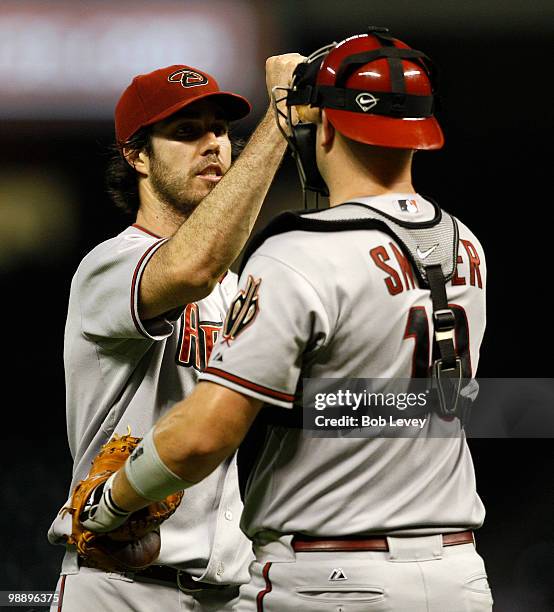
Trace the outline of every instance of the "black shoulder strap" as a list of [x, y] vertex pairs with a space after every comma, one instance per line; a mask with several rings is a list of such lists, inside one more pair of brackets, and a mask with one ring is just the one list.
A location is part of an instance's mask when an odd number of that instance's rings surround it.
[[247, 262], [252, 255], [269, 237], [298, 229], [296, 225], [300, 216], [300, 212], [291, 211], [287, 211], [276, 216], [261, 230], [256, 233], [248, 242], [241, 261], [239, 269], [239, 275], [241, 274]]
[[257, 249], [269, 238], [273, 236], [297, 230], [319, 232], [330, 232], [369, 229], [377, 229], [388, 233], [395, 238], [397, 238], [386, 223], [378, 219], [371, 219], [325, 220], [312, 218], [308, 215], [321, 212], [321, 210], [303, 211], [287, 211], [276, 216], [260, 231], [254, 235], [247, 245], [239, 269], [239, 274], [242, 272], [248, 260]]
[[434, 361], [432, 368], [432, 378], [437, 392], [439, 413], [445, 416], [457, 416], [462, 419], [466, 412], [461, 410], [460, 394], [462, 387], [462, 364], [457, 352], [454, 340], [455, 330], [455, 316], [453, 310], [449, 307], [446, 291], [446, 282], [440, 265], [427, 266], [426, 272], [429, 283], [433, 309], [434, 338], [439, 350], [440, 358]]

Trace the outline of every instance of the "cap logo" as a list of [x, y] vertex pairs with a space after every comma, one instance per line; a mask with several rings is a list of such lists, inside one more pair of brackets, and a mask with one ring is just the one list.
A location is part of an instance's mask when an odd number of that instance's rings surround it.
[[203, 75], [195, 71], [187, 69], [181, 69], [174, 72], [168, 76], [168, 82], [180, 82], [184, 88], [206, 85], [208, 83], [208, 79]]
[[373, 108], [378, 103], [379, 99], [374, 96], [370, 93], [363, 92], [356, 96], [355, 101], [364, 113]]

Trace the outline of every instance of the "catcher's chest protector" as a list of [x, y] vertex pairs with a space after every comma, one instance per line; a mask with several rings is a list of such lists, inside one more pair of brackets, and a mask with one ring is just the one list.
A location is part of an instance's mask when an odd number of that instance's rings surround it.
[[241, 266], [241, 273], [250, 256], [270, 237], [283, 233], [296, 230], [315, 232], [329, 232], [376, 229], [388, 234], [401, 245], [404, 252], [411, 262], [421, 287], [430, 290], [433, 308], [434, 337], [441, 356], [433, 364], [431, 373], [438, 397], [437, 410], [442, 415], [463, 417], [459, 412], [458, 400], [462, 382], [461, 361], [457, 355], [454, 340], [455, 313], [449, 308], [445, 285], [455, 274], [458, 255], [459, 232], [456, 219], [441, 209], [431, 200], [436, 213], [430, 221], [417, 223], [401, 221], [368, 205], [352, 202], [346, 203], [363, 206], [363, 214], [358, 218], [341, 218], [341, 207], [314, 211], [286, 212], [273, 219], [247, 246]]
[[[328, 210], [303, 211], [297, 212], [289, 211], [277, 216], [259, 233], [248, 244], [241, 265], [241, 272], [249, 258], [269, 237], [294, 230], [329, 232], [376, 229], [387, 233], [399, 243], [411, 261], [421, 286], [430, 289], [427, 270], [432, 266], [440, 266], [445, 282], [449, 281], [455, 273], [458, 251], [458, 228], [455, 218], [439, 208], [434, 201], [435, 215], [431, 221], [418, 223], [403, 222], [367, 205], [363, 205], [365, 214], [358, 219], [320, 218]], [[347, 204], [357, 204], [355, 201]]]

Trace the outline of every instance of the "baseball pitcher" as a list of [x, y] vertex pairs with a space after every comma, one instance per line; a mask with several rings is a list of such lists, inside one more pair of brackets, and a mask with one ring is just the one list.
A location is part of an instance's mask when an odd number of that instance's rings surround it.
[[[247, 581], [251, 546], [238, 527], [242, 506], [238, 490], [236, 459], [230, 455], [203, 483], [188, 492], [186, 503], [172, 503], [160, 531], [145, 532], [139, 516], [129, 541], [84, 537], [73, 529], [83, 513], [89, 512], [95, 496], [89, 500], [83, 480], [87, 476], [102, 479], [106, 472], [105, 458], [123, 457], [172, 405], [193, 391], [201, 371], [205, 368], [236, 287], [236, 275], [226, 271], [244, 245], [286, 147], [269, 109], [238, 160], [231, 169], [232, 147], [228, 125], [248, 114], [251, 105], [239, 94], [221, 91], [214, 77], [200, 69], [175, 64], [134, 78], [119, 100], [115, 113], [117, 152], [107, 174], [114, 201], [133, 215], [135, 221], [119, 234], [97, 246], [83, 259], [72, 281], [66, 329], [64, 357], [67, 389], [67, 429], [74, 464], [71, 489], [77, 491], [64, 503], [49, 532], [50, 542], [67, 546], [58, 587], [60, 611], [75, 611], [230, 610], [238, 593], [238, 585]], [[290, 54], [267, 60], [267, 87], [286, 84], [301, 56]]]

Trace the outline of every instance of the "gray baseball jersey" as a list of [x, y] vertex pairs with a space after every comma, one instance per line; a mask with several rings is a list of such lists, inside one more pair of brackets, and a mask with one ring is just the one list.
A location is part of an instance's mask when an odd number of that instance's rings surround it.
[[[294, 395], [300, 378], [410, 378], [423, 349], [425, 364], [430, 362], [429, 344], [418, 342], [420, 332], [430, 336], [432, 307], [429, 290], [420, 288], [414, 272], [399, 243], [381, 230], [360, 230], [313, 232], [295, 230], [268, 238], [249, 260], [240, 278], [239, 293], [227, 315], [238, 319], [234, 327], [228, 322], [201, 379], [214, 382], [262, 400], [270, 405], [289, 408], [302, 400]], [[425, 535], [478, 527], [484, 519], [484, 508], [476, 492], [473, 464], [464, 436], [447, 439], [420, 437], [410, 438], [338, 439], [309, 438], [299, 429], [270, 426], [246, 486], [242, 528], [252, 540], [265, 531], [278, 534], [347, 535], [379, 533]], [[457, 337], [459, 351], [475, 376], [485, 324], [485, 262], [482, 247], [467, 227], [459, 222], [459, 251], [456, 273], [446, 286], [449, 303], [459, 312], [463, 330]], [[433, 219], [436, 209], [421, 196], [400, 193], [361, 199], [310, 215], [328, 220], [365, 218], [370, 206], [397, 219], [418, 223]]]
[[[83, 259], [72, 281], [65, 335], [64, 358], [66, 375], [68, 436], [74, 467], [70, 491], [88, 472], [93, 458], [114, 433], [124, 434], [130, 426], [132, 435], [141, 436], [151, 429], [163, 413], [193, 390], [200, 372], [205, 366], [220, 329], [229, 301], [236, 289], [236, 275], [228, 273], [208, 297], [167, 315], [148, 321], [141, 321], [136, 307], [141, 276], [150, 258], [165, 241], [136, 226], [131, 226], [115, 237], [99, 245]], [[201, 483], [187, 490], [186, 498], [176, 512], [161, 528], [162, 544], [158, 563], [178, 567], [207, 582], [237, 584], [247, 580], [251, 546], [238, 528], [242, 505], [238, 491], [236, 461], [234, 456]], [[51, 543], [63, 544], [70, 529], [70, 517], [57, 514], [49, 532]], [[61, 573], [77, 572], [77, 559], [74, 551], [67, 551]]]

